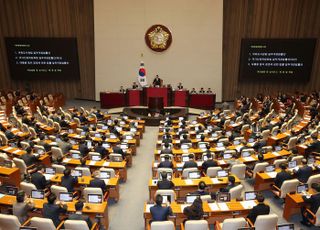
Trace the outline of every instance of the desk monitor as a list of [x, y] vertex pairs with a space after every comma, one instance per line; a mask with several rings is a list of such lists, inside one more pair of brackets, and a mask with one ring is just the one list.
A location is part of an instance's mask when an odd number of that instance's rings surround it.
[[212, 137], [217, 137], [219, 135], [216, 133], [212, 133]]
[[303, 193], [307, 191], [308, 189], [308, 184], [301, 184], [303, 185], [298, 185], [297, 188], [297, 193]]
[[110, 119], [108, 120], [107, 121], [107, 125], [112, 125], [113, 121]]
[[128, 144], [124, 143], [122, 143], [121, 145], [120, 143], [120, 148], [124, 150], [128, 149]]
[[51, 167], [47, 167], [46, 169], [45, 167], [45, 173], [47, 174], [51, 174], [52, 175], [56, 174], [56, 169]]
[[79, 153], [72, 153], [71, 157], [74, 159], [80, 159], [81, 157]]
[[254, 139], [253, 138], [249, 138], [248, 142], [251, 143], [255, 142], [254, 141]]
[[69, 129], [68, 131], [71, 135], [74, 131], [73, 129]]
[[67, 202], [71, 202], [73, 200], [73, 196], [71, 192], [60, 192], [59, 195], [59, 200], [62, 201]]
[[268, 165], [267, 167], [266, 165], [265, 171], [268, 172], [274, 172], [275, 170], [275, 165]]
[[61, 138], [56, 138], [56, 141], [57, 143], [62, 142]]
[[133, 133], [137, 132], [137, 129], [136, 128], [130, 128], [130, 132], [135, 132]]
[[[170, 172], [166, 172], [167, 174], [167, 178], [168, 180], [172, 180], [172, 173]], [[159, 173], [159, 180], [162, 180], [162, 175], [163, 174]]]
[[235, 145], [239, 145], [240, 143], [240, 141], [238, 140], [236, 140], [232, 143]]
[[245, 192], [245, 197], [244, 195], [245, 201], [255, 200], [256, 198], [257, 192], [253, 191], [247, 191], [249, 192]]
[[38, 230], [38, 228], [36, 227], [22, 226], [18, 229], [21, 230]]
[[95, 136], [97, 138], [101, 138], [101, 134], [99, 133], [95, 133], [94, 137]]
[[3, 165], [5, 166], [3, 167], [12, 168], [12, 166], [13, 162], [10, 160], [4, 160]]
[[98, 194], [88, 194], [88, 203], [102, 203], [102, 195]]
[[123, 131], [122, 130], [122, 127], [115, 127], [115, 129], [119, 132]]
[[229, 202], [231, 197], [229, 192], [219, 192], [217, 195], [217, 201], [220, 202]]
[[295, 161], [292, 161], [288, 162], [288, 168], [291, 168], [289, 169], [294, 168], [297, 166], [297, 161], [293, 160]]
[[195, 199], [200, 198], [200, 195], [191, 194], [187, 194], [189, 195], [186, 195], [186, 203], [191, 204], [193, 203]]
[[101, 160], [101, 156], [99, 155], [91, 155], [91, 160], [94, 161], [100, 161]]
[[8, 195], [16, 196], [18, 192], [18, 188], [13, 186], [6, 186], [6, 190]]
[[223, 177], [227, 177], [228, 175], [228, 171], [226, 170], [218, 170], [217, 173], [217, 177], [220, 177], [218, 178]]
[[224, 143], [220, 142], [217, 142], [217, 147], [224, 147]]
[[196, 139], [201, 139], [202, 134], [201, 136], [201, 134], [197, 134], [196, 137]]
[[69, 141], [71, 145], [76, 145], [78, 143], [76, 141], [71, 139], [70, 141]]
[[199, 146], [197, 146], [201, 149], [206, 149], [206, 143], [199, 143]]
[[189, 157], [187, 156], [182, 156], [182, 162], [186, 162], [189, 161]]
[[43, 149], [39, 148], [38, 148], [36, 153], [40, 155], [43, 155], [45, 151]]
[[190, 145], [188, 144], [182, 144], [181, 147], [182, 150], [186, 150], [190, 148]]
[[80, 134], [80, 136], [86, 136], [86, 132], [84, 131], [83, 130]]
[[103, 142], [102, 147], [106, 148], [104, 149], [110, 148], [110, 144], [108, 143], [104, 143]]
[[207, 161], [208, 159], [208, 158], [205, 154], [203, 157], [203, 161]]
[[113, 162], [122, 162], [123, 160], [122, 156], [113, 156], [112, 159]]
[[281, 224], [277, 226], [277, 229], [280, 230], [294, 230], [294, 224]]
[[110, 179], [111, 177], [111, 172], [107, 171], [100, 171], [100, 175], [99, 178], [102, 179]]
[[110, 133], [110, 134], [109, 138], [112, 139], [116, 139], [117, 137], [114, 133]]
[[231, 159], [232, 158], [232, 154], [230, 153], [225, 153], [224, 155], [223, 153], [223, 158], [226, 159]]
[[241, 153], [242, 157], [250, 157], [251, 155], [251, 153], [247, 151], [242, 151]]
[[31, 193], [31, 198], [36, 199], [44, 199], [44, 191], [32, 190]]
[[163, 199], [163, 203], [162, 201], [163, 204], [170, 203], [171, 203], [171, 195], [161, 195]]
[[90, 140], [86, 140], [87, 144], [87, 147], [90, 149], [92, 146], [92, 142]]
[[102, 130], [108, 130], [108, 126], [102, 126]]
[[75, 177], [82, 177], [82, 173], [83, 175], [82, 170], [78, 169], [74, 169], [73, 171], [72, 169], [71, 175]]
[[227, 131], [226, 134], [226, 136], [230, 137], [232, 134], [232, 132], [231, 131]]
[[312, 157], [310, 158], [308, 158], [307, 164], [310, 165], [310, 164], [314, 164], [315, 163], [315, 159]]
[[193, 171], [188, 173], [188, 178], [191, 179], [199, 179], [201, 176], [200, 171]]
[[275, 146], [275, 151], [280, 151], [282, 149], [281, 146]]
[[127, 140], [132, 140], [134, 138], [130, 135], [126, 135], [125, 138]]

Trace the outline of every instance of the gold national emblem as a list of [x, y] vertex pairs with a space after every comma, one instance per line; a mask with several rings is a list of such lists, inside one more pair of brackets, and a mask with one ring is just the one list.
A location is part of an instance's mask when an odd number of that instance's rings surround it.
[[154, 25], [148, 29], [145, 35], [146, 44], [147, 44], [149, 48], [157, 52], [161, 52], [166, 50], [167, 49], [168, 49], [171, 44], [172, 40], [171, 31], [170, 33], [169, 29], [162, 25]]

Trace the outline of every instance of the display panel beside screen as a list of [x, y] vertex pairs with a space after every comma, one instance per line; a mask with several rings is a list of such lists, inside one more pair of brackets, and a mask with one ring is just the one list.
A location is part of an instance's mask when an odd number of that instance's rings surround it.
[[10, 68], [11, 78], [22, 80], [30, 80], [34, 79], [38, 80], [42, 79], [46, 80], [51, 79], [49, 80], [61, 79], [59, 80], [80, 79], [79, 72], [78, 54], [77, 47], [77, 42], [76, 38], [5, 38], [9, 66]]
[[242, 39], [241, 50], [241, 54], [239, 76], [239, 80], [274, 80], [297, 81], [308, 81], [311, 75], [316, 39]]

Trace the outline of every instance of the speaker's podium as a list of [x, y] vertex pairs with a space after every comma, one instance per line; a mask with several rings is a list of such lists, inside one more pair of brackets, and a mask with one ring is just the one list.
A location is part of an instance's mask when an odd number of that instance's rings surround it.
[[144, 100], [144, 105], [149, 105], [149, 101], [151, 97], [156, 98], [163, 98], [163, 106], [165, 107], [169, 106], [169, 101], [171, 89], [166, 87], [146, 87], [148, 88], [143, 88]]
[[150, 97], [148, 103], [148, 108], [150, 112], [155, 113], [159, 113], [163, 110], [164, 106], [163, 98], [161, 97]]
[[188, 105], [188, 101], [189, 91], [187, 90], [176, 90], [174, 91], [173, 92], [173, 105], [176, 106], [187, 107]]

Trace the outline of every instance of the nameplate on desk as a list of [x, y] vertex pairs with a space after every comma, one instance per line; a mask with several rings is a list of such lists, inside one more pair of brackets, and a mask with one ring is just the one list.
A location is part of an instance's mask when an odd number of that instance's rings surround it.
[[229, 209], [229, 208], [226, 203], [217, 203], [218, 206], [221, 211], [228, 211]]
[[275, 156], [279, 156], [281, 155], [277, 152], [273, 152], [271, 153]]
[[181, 168], [184, 166], [184, 163], [176, 163], [176, 167]]
[[215, 150], [218, 151], [225, 151], [225, 147], [216, 147]]
[[189, 153], [189, 150], [187, 149], [182, 149], [182, 152], [185, 153]]
[[217, 204], [218, 203], [208, 203], [209, 208], [210, 206], [211, 211], [219, 211], [220, 210]]
[[267, 172], [266, 174], [271, 178], [275, 178], [277, 174], [277, 172]]
[[103, 166], [109, 166], [110, 164], [110, 162], [105, 162], [104, 161]]
[[193, 180], [191, 179], [185, 179], [184, 181], [186, 185], [193, 185]]
[[211, 178], [211, 180], [213, 184], [218, 184], [222, 182], [217, 179], [219, 178]]
[[258, 204], [253, 200], [249, 200], [251, 201], [242, 201], [240, 202], [243, 208], [246, 209], [251, 209]]

